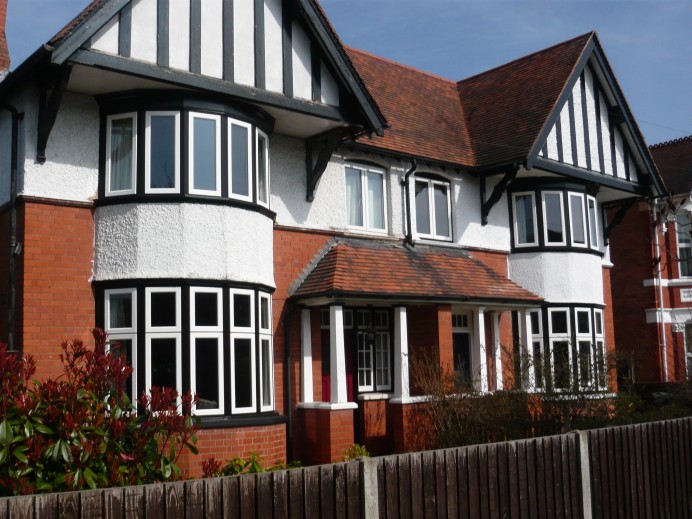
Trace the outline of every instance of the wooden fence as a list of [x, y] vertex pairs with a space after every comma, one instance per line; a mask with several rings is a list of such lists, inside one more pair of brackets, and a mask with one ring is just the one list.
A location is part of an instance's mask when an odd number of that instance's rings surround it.
[[518, 441], [398, 455], [284, 471], [154, 485], [0, 499], [0, 518], [80, 519], [95, 518], [274, 518], [328, 517], [347, 518], [437, 518], [448, 517], [477, 518], [546, 518], [657, 517], [692, 518], [692, 417], [677, 420], [603, 429]]

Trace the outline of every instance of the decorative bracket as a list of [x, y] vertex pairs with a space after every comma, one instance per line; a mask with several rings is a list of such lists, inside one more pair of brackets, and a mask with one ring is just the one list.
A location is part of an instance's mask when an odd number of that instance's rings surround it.
[[628, 200], [620, 206], [607, 226], [604, 231], [604, 241], [606, 245], [609, 243], [609, 238], [611, 234], [614, 230], [623, 220], [628, 210], [641, 200], [637, 198], [633, 198]]
[[40, 83], [40, 95], [38, 119], [37, 154], [37, 161], [42, 164], [46, 162], [46, 149], [49, 137], [55, 123], [61, 103], [69, 81], [72, 68], [64, 67], [57, 74], [48, 78]]
[[519, 169], [519, 165], [514, 165], [513, 167], [505, 172], [503, 178], [496, 185], [487, 201], [485, 200], [486, 186], [486, 176], [481, 176], [481, 187], [480, 191], [481, 201], [481, 222], [483, 226], [487, 225], [489, 212], [492, 208], [501, 198], [505, 191], [516, 177]]
[[[337, 128], [306, 140], [305, 146], [306, 150], [307, 189], [306, 198], [308, 202], [314, 201], [314, 194], [316, 187], [330, 160], [332, 155], [345, 136], [349, 134], [348, 130], [344, 128]], [[321, 146], [318, 153], [317, 160], [313, 163], [313, 150], [319, 146]]]

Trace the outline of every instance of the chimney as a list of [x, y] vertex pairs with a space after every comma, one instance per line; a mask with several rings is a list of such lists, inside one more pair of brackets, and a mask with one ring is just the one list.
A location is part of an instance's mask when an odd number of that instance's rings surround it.
[[6, 28], [7, 10], [8, 0], [0, 0], [0, 80], [6, 75], [9, 70], [10, 64], [10, 56], [6, 36]]

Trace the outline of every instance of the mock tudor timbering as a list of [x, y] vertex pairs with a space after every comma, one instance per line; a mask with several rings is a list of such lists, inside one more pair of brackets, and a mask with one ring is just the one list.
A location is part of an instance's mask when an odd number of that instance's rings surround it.
[[[606, 393], [616, 387], [605, 371], [605, 356], [615, 348], [605, 210], [663, 194], [662, 184], [595, 34], [589, 33], [462, 81], [451, 81], [343, 46], [315, 0], [96, 0], [0, 84], [0, 94], [11, 109], [0, 112], [0, 228], [7, 247], [0, 248], [1, 335], [37, 359], [40, 377], [54, 376], [62, 339], [88, 338], [92, 326], [103, 326], [136, 368], [127, 390], [136, 393], [161, 384], [198, 393], [196, 412], [202, 418], [201, 459], [258, 453], [269, 460], [292, 458], [308, 463], [336, 460], [355, 441], [377, 454], [418, 447], [415, 415], [427, 399], [409, 371], [412, 360], [428, 357], [481, 393], [509, 388]], [[199, 462], [184, 459], [186, 476], [200, 473]]]

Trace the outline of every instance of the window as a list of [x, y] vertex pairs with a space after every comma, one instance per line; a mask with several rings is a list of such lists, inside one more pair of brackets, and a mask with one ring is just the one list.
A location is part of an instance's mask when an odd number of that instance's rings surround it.
[[597, 388], [601, 390], [607, 390], [607, 371], [604, 332], [603, 311], [597, 308], [594, 312], [594, 333], [595, 339], [594, 346], [595, 352], [594, 352], [597, 382]]
[[256, 401], [254, 388], [255, 382], [256, 358], [255, 354], [254, 315], [254, 291], [241, 289], [230, 289], [231, 310], [230, 314], [231, 332], [231, 373], [233, 390], [232, 395], [232, 413], [250, 413], [255, 412]]
[[346, 181], [347, 213], [347, 222], [349, 226], [360, 227], [365, 229], [382, 231], [386, 230], [384, 175], [384, 170], [358, 165], [347, 165], [345, 169]]
[[389, 327], [389, 312], [385, 310], [357, 310], [356, 314], [358, 331], [356, 335], [358, 368], [357, 367], [358, 390], [362, 392], [390, 390], [392, 385], [391, 374], [391, 349]]
[[538, 244], [538, 238], [535, 208], [535, 199], [533, 193], [513, 193], [514, 221], [514, 225], [515, 247], [534, 246]]
[[180, 396], [182, 392], [181, 309], [181, 288], [166, 288], [146, 288], [146, 344], [145, 355], [146, 361], [145, 390], [150, 391], [152, 387], [170, 387], [176, 389]]
[[[110, 352], [118, 356], [124, 356], [129, 365], [136, 371], [137, 358], [135, 354], [137, 350], [137, 320], [137, 301], [135, 289], [119, 289], [105, 291], [105, 330], [108, 334]], [[136, 382], [136, 377], [131, 375], [126, 383], [125, 392], [132, 403], [138, 398]]]
[[561, 192], [543, 192], [543, 210], [544, 232], [544, 238], [546, 245], [566, 245], [565, 237], [564, 220], [563, 201]]
[[597, 211], [597, 203], [595, 197], [587, 196], [588, 213], [589, 225], [589, 229], [590, 245], [592, 249], [599, 250], [598, 222]]
[[679, 272], [680, 277], [687, 277], [692, 276], [692, 246], [690, 220], [690, 213], [682, 212], [676, 215], [676, 229]]
[[256, 160], [257, 182], [257, 203], [267, 206], [269, 205], [269, 167], [268, 144], [268, 136], [259, 130], [257, 132], [257, 155]]
[[273, 377], [273, 352], [271, 330], [272, 326], [271, 313], [271, 299], [266, 295], [260, 294], [259, 299], [259, 334], [260, 346], [259, 350], [260, 356], [260, 374], [261, 378], [260, 387], [260, 407], [262, 411], [268, 411], [273, 409], [274, 382]]
[[578, 247], [587, 247], [587, 233], [584, 206], [584, 195], [576, 193], [569, 193], [568, 197], [569, 201], [570, 223], [571, 245]]
[[108, 116], [107, 121], [106, 152], [106, 196], [117, 195], [134, 194], [136, 187], [136, 113], [129, 113], [120, 115]]
[[542, 389], [546, 387], [545, 372], [545, 363], [543, 353], [543, 338], [541, 312], [540, 310], [534, 310], [529, 312], [529, 316], [531, 325], [531, 352], [533, 360], [533, 365], [528, 368], [533, 370], [534, 387], [538, 389]]
[[552, 368], [551, 372], [553, 387], [556, 391], [567, 390], [571, 389], [571, 370], [572, 363], [570, 343], [570, 326], [569, 313], [568, 309], [560, 308], [552, 309], [548, 309], [550, 344]]
[[145, 193], [175, 193], [179, 192], [180, 167], [179, 163], [180, 149], [180, 117], [179, 112], [147, 112], [146, 117], [145, 186]]
[[190, 113], [189, 118], [190, 131], [189, 156], [189, 192], [193, 194], [212, 195], [220, 196], [221, 190], [220, 116], [195, 113]]
[[415, 197], [416, 231], [419, 236], [434, 239], [450, 241], [452, 237], [451, 232], [451, 216], [450, 183], [433, 179], [417, 178], [415, 182]]
[[229, 163], [228, 167], [229, 175], [229, 197], [250, 200], [252, 199], [252, 179], [251, 156], [251, 142], [250, 138], [251, 126], [246, 123], [231, 119], [229, 122]]
[[222, 288], [210, 288], [192, 287], [190, 291], [190, 361], [191, 391], [199, 398], [194, 412], [199, 416], [208, 415], [223, 414], [224, 410], [223, 329], [223, 315]]
[[577, 358], [578, 380], [581, 388], [589, 388], [593, 386], [594, 382], [594, 366], [593, 345], [591, 325], [591, 313], [590, 309], [575, 309]]

